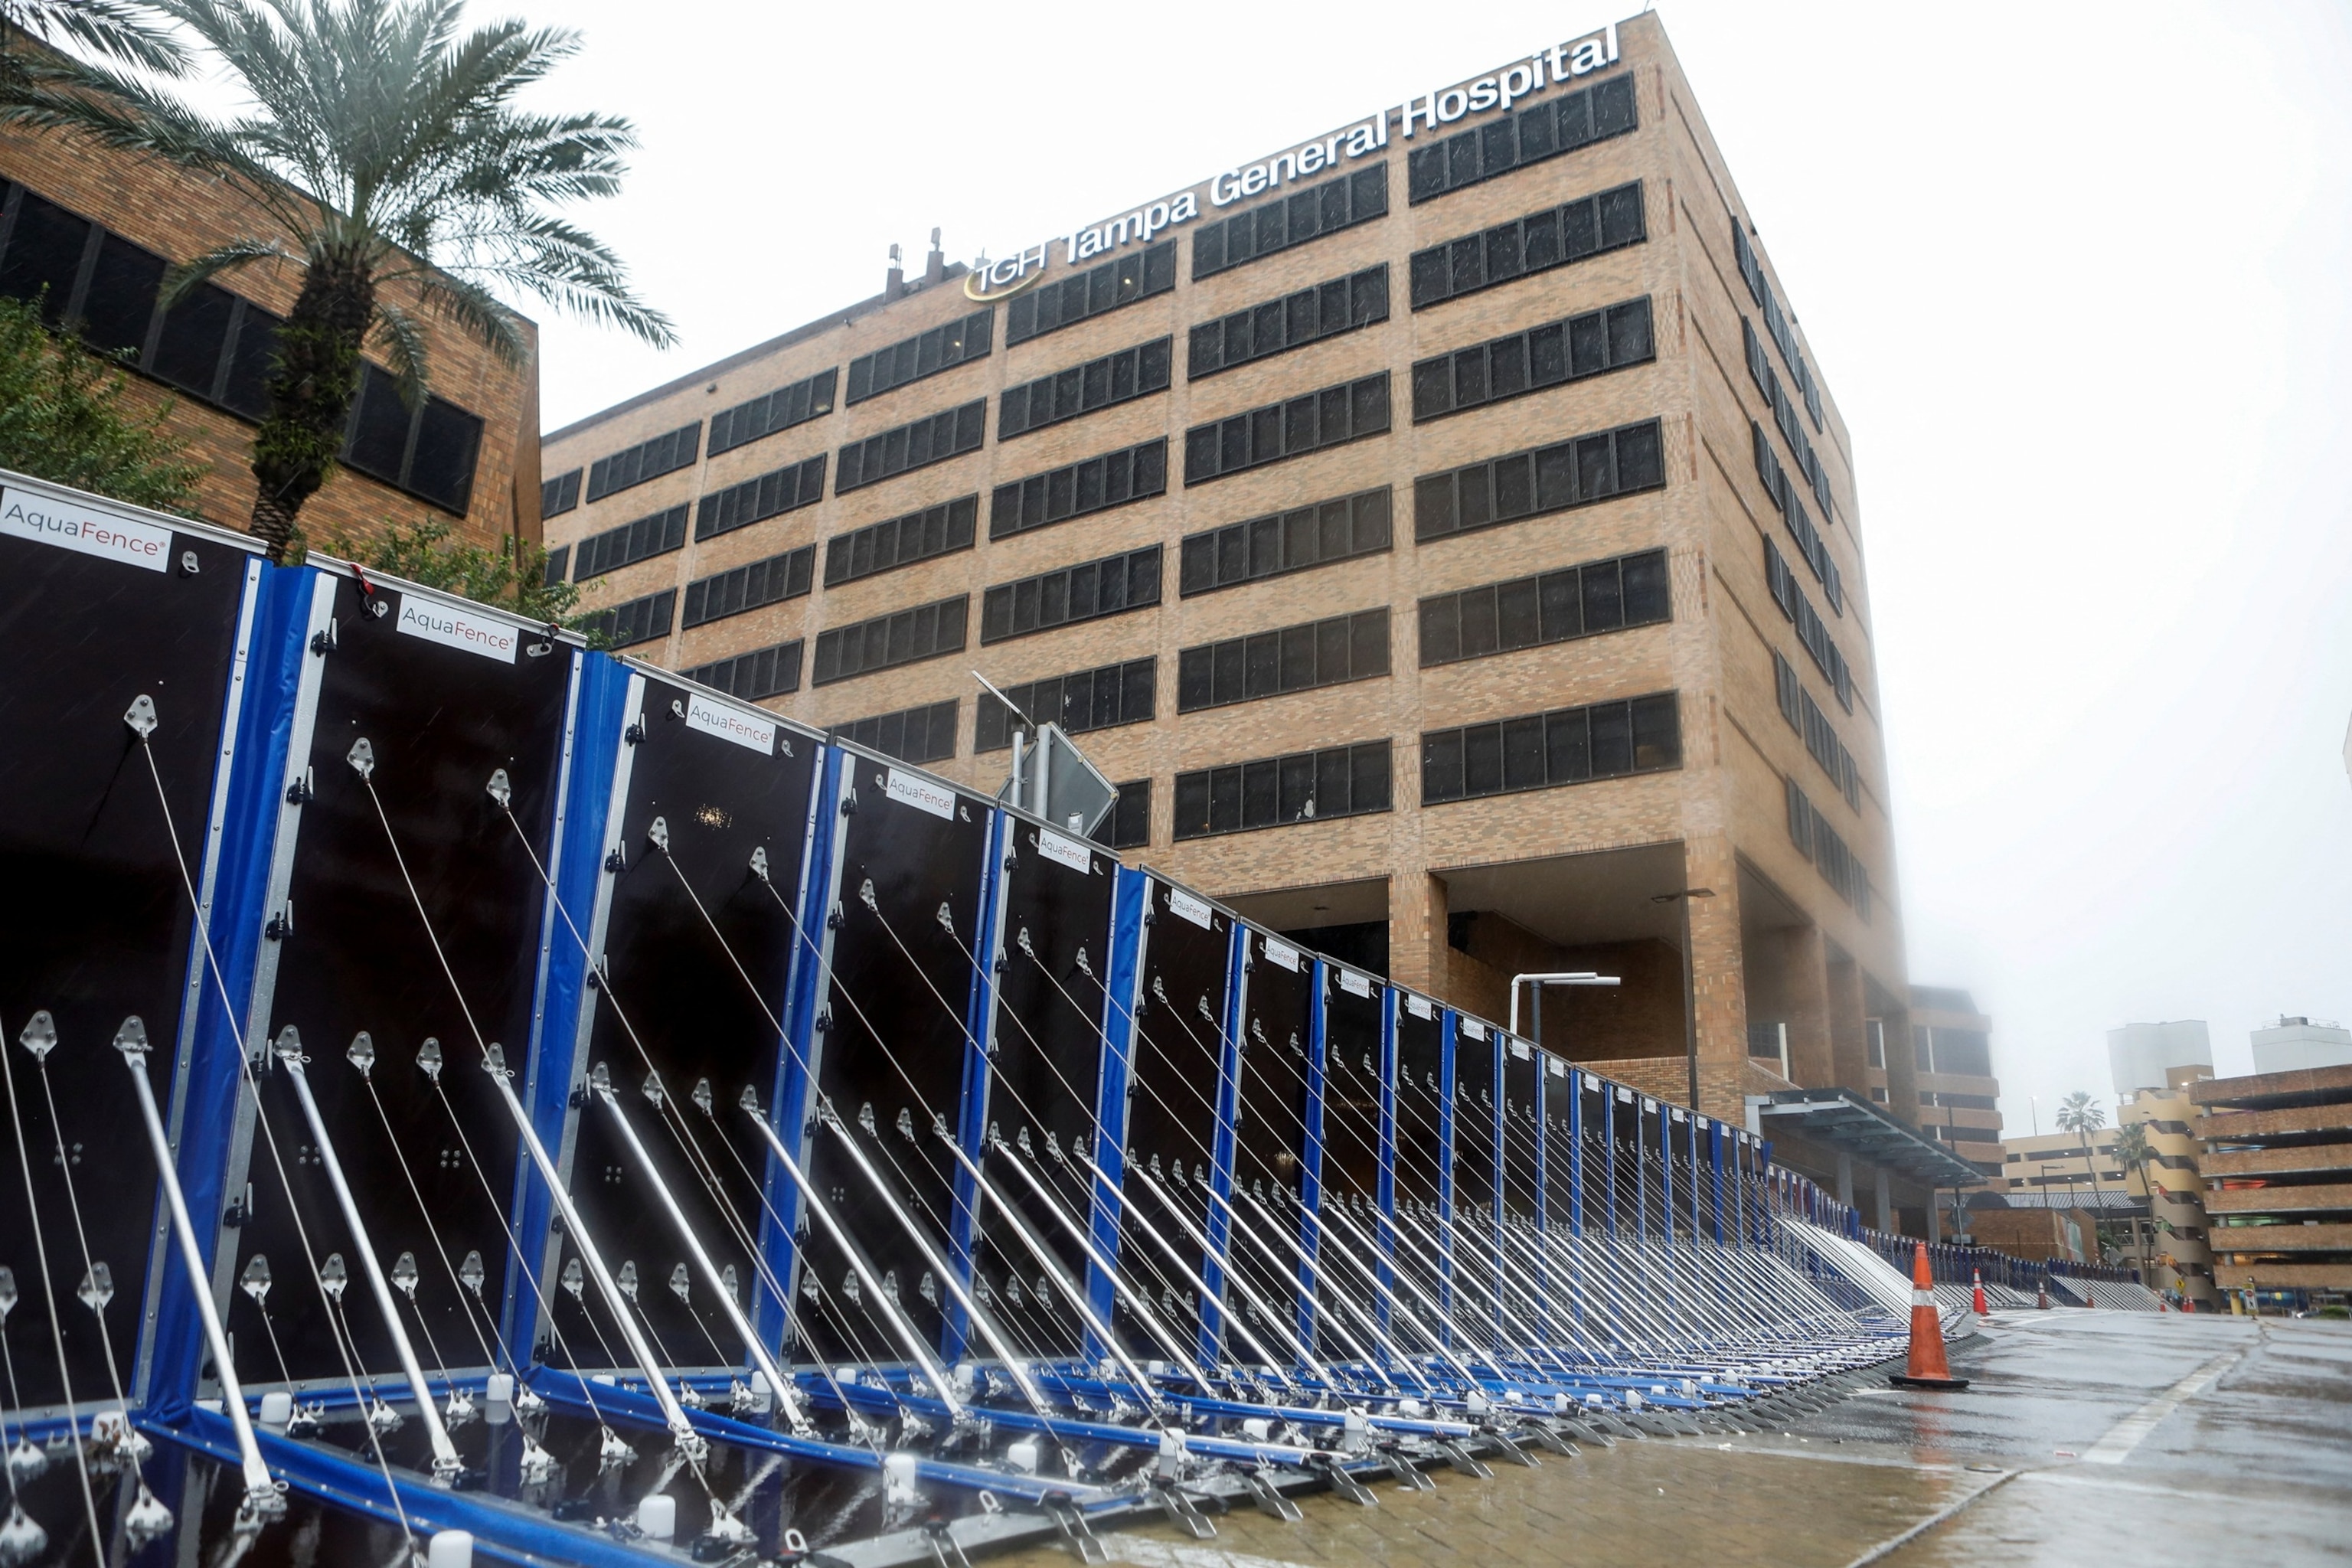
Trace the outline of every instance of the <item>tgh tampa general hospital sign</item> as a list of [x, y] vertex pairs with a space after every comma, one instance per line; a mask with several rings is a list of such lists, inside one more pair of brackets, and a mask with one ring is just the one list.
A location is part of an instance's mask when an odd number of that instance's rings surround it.
[[[1347, 129], [1294, 147], [1265, 161], [1222, 172], [1207, 182], [1209, 205], [1218, 209], [1386, 149], [1393, 132], [1407, 140], [1488, 110], [1507, 110], [1523, 98], [1613, 64], [1620, 58], [1617, 26], [1612, 24], [1598, 32], [1545, 48], [1495, 73], [1377, 112]], [[976, 260], [965, 279], [965, 294], [979, 301], [1006, 298], [1036, 283], [1051, 267], [1058, 246], [1064, 265], [1076, 264], [1151, 238], [1201, 216], [1197, 187], [1159, 199], [1098, 225], [1081, 226], [996, 261]]]

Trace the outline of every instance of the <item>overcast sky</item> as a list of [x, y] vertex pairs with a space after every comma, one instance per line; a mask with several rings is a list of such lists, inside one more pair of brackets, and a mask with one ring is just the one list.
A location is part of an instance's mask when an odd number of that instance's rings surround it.
[[[2013, 1132], [2075, 1087], [2109, 1096], [2104, 1031], [2126, 1019], [2207, 1018], [2222, 1072], [2252, 1070], [2246, 1031], [2280, 1011], [2352, 1019], [2352, 788], [2341, 756], [2352, 711], [2352, 8], [2334, 3], [1969, 8], [1682, 0], [1662, 15], [1854, 439], [1891, 766], [1900, 896], [1915, 980], [1969, 987], [1995, 1019], [1994, 1055]], [[934, 225], [951, 259], [1001, 255], [1611, 20], [1614, 5], [1234, 4], [832, 5], [563, 0], [525, 13], [585, 31], [585, 52], [550, 84], [544, 100], [633, 116], [646, 142], [625, 196], [583, 213], [680, 327], [684, 345], [662, 355], [546, 314], [543, 401], [549, 428], [877, 290], [893, 241], [917, 268]]]

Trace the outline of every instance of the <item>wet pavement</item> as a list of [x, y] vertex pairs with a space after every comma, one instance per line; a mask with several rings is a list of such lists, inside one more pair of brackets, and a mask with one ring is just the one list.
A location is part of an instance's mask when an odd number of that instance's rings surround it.
[[[1599, 1568], [1696, 1568], [1734, 1563], [1904, 1568], [2069, 1568], [2126, 1554], [2161, 1561], [2290, 1564], [2352, 1562], [2352, 1324], [2074, 1310], [1998, 1314], [1978, 1338], [1951, 1347], [1954, 1372], [1974, 1382], [1958, 1394], [1869, 1389], [1781, 1433], [1622, 1443], [1526, 1470], [1500, 1466], [1491, 1482], [1440, 1471], [1433, 1493], [1378, 1487], [1379, 1506], [1365, 1510], [1325, 1494], [1300, 1499], [1306, 1519], [1292, 1525], [1247, 1510], [1217, 1519], [1218, 1539], [1195, 1542], [1161, 1525], [1136, 1525], [1108, 1539], [1114, 1560], [1150, 1568], [1255, 1568], [1372, 1563], [1404, 1568], [1574, 1563]], [[1073, 1560], [1056, 1549], [997, 1559], [1013, 1568], [1042, 1568]]]

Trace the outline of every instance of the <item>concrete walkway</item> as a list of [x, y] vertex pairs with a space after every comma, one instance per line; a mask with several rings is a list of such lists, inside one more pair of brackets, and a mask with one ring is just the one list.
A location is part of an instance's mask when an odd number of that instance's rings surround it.
[[[1410, 1494], [1382, 1485], [1375, 1510], [1310, 1497], [1303, 1523], [1287, 1526], [1250, 1510], [1218, 1519], [1219, 1539], [1195, 1543], [1160, 1527], [1137, 1527], [1109, 1540], [1115, 1559], [1147, 1568], [1254, 1568], [1374, 1563], [1398, 1568], [1493, 1568], [1571, 1563], [1582, 1568], [1711, 1568], [1732, 1563], [1828, 1568], [2065, 1568], [2126, 1556], [2161, 1562], [2289, 1564], [2352, 1562], [2352, 1325], [2074, 1310], [1998, 1314], [1980, 1336], [1953, 1349], [1954, 1372], [1975, 1382], [1963, 1394], [1871, 1389], [1784, 1433], [1623, 1443], [1527, 1470], [1501, 1467], [1490, 1483], [1441, 1471], [1435, 1493]], [[1001, 1561], [1030, 1568], [1072, 1561], [1059, 1551], [1033, 1551]]]

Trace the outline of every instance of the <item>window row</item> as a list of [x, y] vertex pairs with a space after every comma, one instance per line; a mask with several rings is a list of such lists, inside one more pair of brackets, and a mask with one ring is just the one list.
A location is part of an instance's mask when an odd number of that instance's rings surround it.
[[840, 448], [835, 486], [836, 495], [980, 448], [983, 439], [986, 402], [983, 398], [882, 432]]
[[693, 465], [698, 458], [701, 426], [698, 421], [603, 458], [590, 466], [585, 498], [590, 502]]
[[1196, 281], [1359, 223], [1384, 216], [1388, 210], [1388, 168], [1384, 162], [1324, 182], [1194, 230], [1192, 279]]
[[999, 439], [1004, 441], [1044, 426], [1167, 389], [1171, 382], [1172, 339], [1162, 337], [1005, 390], [1000, 398]]
[[1384, 372], [1192, 427], [1186, 435], [1185, 484], [1194, 485], [1386, 431], [1391, 427], [1389, 373]]
[[1013, 298], [1007, 308], [1006, 342], [1008, 347], [1107, 312], [1137, 300], [1171, 290], [1176, 283], [1177, 245], [1172, 238], [1053, 282], [1042, 284]]
[[968, 596], [960, 595], [820, 632], [816, 639], [811, 684], [815, 687], [961, 650], [965, 647]]
[[1751, 376], [1772, 412], [1775, 422], [1795, 455], [1797, 464], [1827, 517], [1833, 516], [1834, 509], [1827, 473], [1795, 413], [1795, 408], [1773, 369], [1751, 322], [1743, 315], [1742, 324], [1745, 356]]
[[674, 587], [625, 602], [583, 617], [582, 629], [593, 637], [601, 637], [608, 648], [622, 649], [667, 637], [673, 627], [677, 590]]
[[1801, 556], [1807, 560], [1834, 614], [1843, 615], [1843, 587], [1841, 572], [1783, 468], [1761, 424], [1751, 423], [1752, 447], [1759, 479], [1775, 504]]
[[[268, 411], [268, 384], [281, 318], [214, 284], [201, 284], [167, 311], [158, 305], [168, 260], [16, 184], [0, 183], [0, 294], [39, 303], [44, 321], [54, 329], [69, 329], [94, 350], [229, 413], [257, 422]], [[481, 419], [443, 398], [429, 395], [413, 408], [400, 396], [394, 378], [378, 364], [362, 362], [362, 381], [338, 454], [343, 465], [463, 516], [468, 510], [483, 427]]]
[[1414, 252], [1410, 260], [1411, 306], [1416, 310], [1646, 240], [1642, 184], [1636, 181]]
[[1384, 606], [1182, 649], [1179, 655], [1179, 713], [1184, 713], [1390, 674], [1390, 613]]
[[1412, 205], [1636, 129], [1638, 117], [1633, 76], [1628, 72], [1518, 111], [1496, 116], [1481, 125], [1412, 150], [1408, 157], [1409, 200]]
[[619, 568], [683, 547], [690, 509], [684, 503], [583, 539], [577, 544], [575, 561], [580, 581], [586, 583]]
[[824, 580], [827, 588], [971, 547], [974, 542], [978, 500], [976, 493], [837, 535], [827, 541]]
[[990, 644], [1158, 605], [1161, 597], [1161, 545], [1153, 546], [1061, 568], [985, 589], [982, 600], [981, 642]]
[[1174, 838], [1178, 840], [1385, 811], [1391, 809], [1391, 742], [1380, 740], [1176, 773], [1174, 780]]
[[1668, 692], [1423, 733], [1423, 802], [1424, 805], [1673, 769], [1681, 762], [1677, 699]]
[[952, 700], [864, 718], [832, 728], [832, 737], [912, 764], [923, 764], [950, 759], [955, 755], [958, 701]]
[[1654, 359], [1651, 300], [1645, 297], [1548, 323], [1416, 363], [1412, 369], [1413, 416], [1416, 424]]
[[1188, 596], [1391, 549], [1392, 491], [1384, 487], [1227, 525], [1188, 536], [1181, 542], [1180, 593]]
[[1775, 545], [1768, 537], [1764, 542], [1768, 587], [1776, 604], [1795, 627], [1800, 641], [1831, 685], [1842, 707], [1850, 714], [1853, 710], [1851, 673], [1845, 659]]
[[[1150, 721], [1156, 716], [1156, 659], [1145, 658], [1006, 688], [1003, 695], [1035, 724], [1058, 723], [1066, 733], [1076, 734]], [[1013, 710], [985, 692], [975, 700], [975, 754], [1008, 749], [1015, 721]]]
[[545, 585], [551, 586], [568, 580], [572, 546], [564, 545], [547, 551], [544, 561], [542, 581]]
[[815, 374], [717, 413], [710, 418], [708, 448], [713, 457], [768, 436], [828, 414], [834, 409], [837, 372], [830, 367]]
[[1810, 367], [1798, 345], [1789, 318], [1769, 286], [1742, 222], [1734, 216], [1733, 224], [1737, 265], [1754, 301], [1765, 316], [1768, 331], [1780, 347], [1815, 429], [1822, 429], [1823, 420], [1818, 387]]
[[1417, 541], [1426, 542], [1664, 486], [1664, 478], [1660, 422], [1653, 419], [1415, 479], [1415, 531]]
[[574, 510], [580, 502], [583, 469], [575, 468], [563, 474], [542, 480], [541, 513], [542, 521]]
[[1859, 768], [1828, 719], [1801, 683], [1793, 666], [1777, 650], [1773, 651], [1777, 703], [1789, 726], [1801, 736], [1808, 751], [1832, 780], [1834, 785], [1856, 812], [1861, 810]]
[[698, 542], [817, 502], [823, 499], [827, 457], [821, 454], [796, 464], [792, 464], [701, 498], [697, 512], [695, 534]]
[[991, 501], [991, 539], [1003, 538], [1165, 493], [1167, 438], [1159, 437], [1130, 447], [1104, 454], [996, 487]]
[[688, 628], [810, 594], [814, 572], [814, 546], [811, 543], [721, 573], [690, 582], [686, 587], [682, 627]]
[[799, 689], [804, 647], [803, 639], [794, 639], [680, 671], [684, 678], [745, 700], [758, 701]]
[[1384, 263], [1192, 327], [1188, 342], [1188, 379], [1198, 379], [1388, 319], [1388, 268]]
[[1112, 849], [1147, 847], [1150, 842], [1152, 783], [1149, 778], [1115, 784], [1117, 797], [1111, 811], [1097, 827], [1095, 840]]
[[844, 403], [853, 405], [947, 369], [988, 355], [992, 346], [993, 310], [992, 306], [849, 362]]
[[1669, 620], [1671, 616], [1666, 552], [1657, 550], [1567, 567], [1544, 574], [1422, 599], [1419, 608], [1420, 665], [1426, 668]]
[[1788, 824], [1791, 840], [1801, 853], [1814, 864], [1825, 881], [1867, 922], [1872, 915], [1872, 889], [1866, 868], [1819, 810], [1811, 802], [1794, 779], [1785, 781]]

